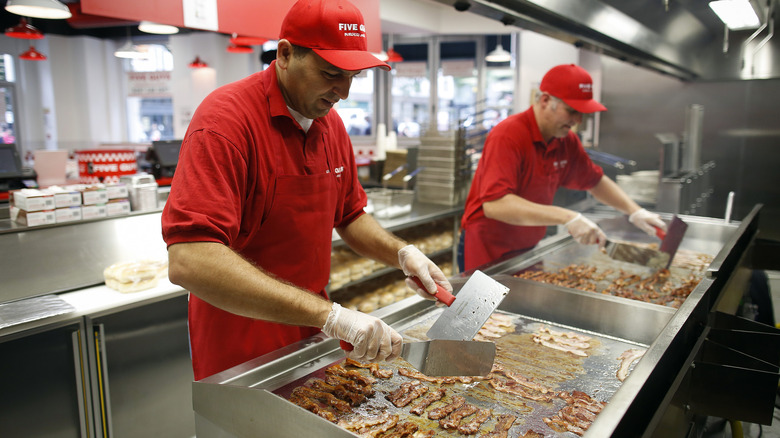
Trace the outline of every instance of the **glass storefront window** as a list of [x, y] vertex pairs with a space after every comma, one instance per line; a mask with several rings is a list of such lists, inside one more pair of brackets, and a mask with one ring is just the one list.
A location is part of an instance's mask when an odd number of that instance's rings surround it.
[[338, 113], [341, 117], [350, 136], [370, 136], [372, 133], [372, 128], [375, 122], [374, 117], [374, 75], [375, 73], [373, 69], [362, 70], [362, 72], [353, 78], [348, 99], [340, 101], [336, 109]]
[[[145, 143], [157, 140], [174, 140], [173, 121], [173, 104], [170, 92], [164, 88], [162, 92], [151, 90], [143, 90], [137, 95], [127, 96], [128, 132], [129, 142]], [[143, 46], [139, 46], [139, 50], [145, 50], [148, 55], [148, 59], [134, 59], [126, 61], [130, 72], [144, 73], [163, 72], [169, 72], [173, 70], [173, 56], [164, 44], [148, 44]]]

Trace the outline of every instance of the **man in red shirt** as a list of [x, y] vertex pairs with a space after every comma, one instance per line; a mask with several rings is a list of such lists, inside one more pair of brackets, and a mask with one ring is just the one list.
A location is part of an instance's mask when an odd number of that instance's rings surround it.
[[[379, 318], [344, 308], [327, 300], [325, 288], [329, 280], [332, 235], [334, 227], [345, 243], [362, 255], [401, 269], [409, 276], [418, 277], [428, 291], [435, 294], [437, 283], [449, 291], [453, 289], [440, 269], [419, 250], [384, 230], [370, 215], [363, 214], [367, 196], [359, 183], [351, 142], [339, 115], [330, 109], [340, 100], [347, 98], [353, 77], [368, 67], [390, 68], [367, 51], [364, 22], [360, 11], [346, 0], [301, 0], [294, 4], [283, 21], [275, 60], [268, 69], [222, 87], [210, 94], [197, 109], [183, 140], [177, 168], [162, 218], [163, 236], [168, 246], [170, 280], [190, 291], [189, 325], [194, 375], [198, 380], [323, 331], [355, 347], [347, 355], [359, 361], [391, 360], [400, 354], [402, 337]], [[423, 297], [433, 299], [431, 294], [412, 286]]]
[[462, 224], [464, 244], [464, 270], [470, 270], [499, 259], [519, 254], [532, 248], [544, 237], [547, 226], [563, 224], [576, 241], [583, 244], [605, 244], [606, 236], [598, 226], [577, 212], [551, 204], [558, 187], [589, 191], [596, 199], [629, 215], [630, 222], [652, 236], [656, 226], [665, 229], [665, 225], [658, 215], [647, 211], [632, 200], [590, 160], [572, 127], [582, 122], [583, 114], [605, 111], [606, 107], [592, 98], [592, 78], [582, 67], [571, 64], [557, 66], [548, 71], [541, 81], [540, 90], [532, 107], [522, 113], [508, 117], [493, 128], [487, 138], [466, 202]]

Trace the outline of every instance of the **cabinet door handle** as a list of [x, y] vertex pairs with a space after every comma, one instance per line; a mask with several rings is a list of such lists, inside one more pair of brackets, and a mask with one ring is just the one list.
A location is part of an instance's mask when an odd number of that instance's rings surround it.
[[77, 389], [77, 398], [80, 429], [80, 434], [82, 438], [88, 438], [94, 435], [93, 429], [92, 412], [89, 408], [89, 390], [88, 367], [86, 341], [84, 338], [84, 331], [83, 326], [79, 329], [74, 331], [71, 334], [73, 349], [75, 378]]
[[98, 324], [93, 326], [93, 338], [94, 342], [97, 378], [97, 385], [101, 420], [98, 425], [100, 428], [98, 435], [107, 438], [113, 436], [112, 429], [111, 418], [109, 382], [107, 366], [107, 351], [105, 343], [105, 333], [104, 324]]

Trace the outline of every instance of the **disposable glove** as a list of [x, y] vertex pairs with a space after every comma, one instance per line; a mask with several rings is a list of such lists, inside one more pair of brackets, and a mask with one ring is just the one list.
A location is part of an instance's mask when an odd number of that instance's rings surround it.
[[364, 313], [344, 308], [337, 303], [333, 303], [332, 308], [322, 329], [325, 334], [351, 344], [352, 349], [345, 352], [347, 356], [359, 362], [372, 362], [384, 360], [392, 360], [400, 355], [403, 340], [400, 334], [395, 331], [380, 319]]
[[[417, 248], [413, 245], [407, 245], [398, 251], [399, 263], [405, 275], [407, 275], [406, 284], [409, 288], [425, 299], [434, 300], [436, 299], [433, 294], [437, 292], [437, 283], [446, 290], [451, 293], [453, 289], [443, 272], [426, 256]], [[410, 277], [417, 277], [425, 288], [425, 290], [421, 289]]]
[[658, 214], [652, 213], [643, 208], [642, 208], [629, 215], [629, 222], [648, 234], [652, 236], [656, 234], [656, 227], [660, 228], [666, 232], [667, 227]]
[[579, 213], [575, 217], [565, 224], [566, 229], [579, 244], [599, 244], [600, 246], [604, 246], [606, 242], [606, 236], [602, 230], [593, 222]]

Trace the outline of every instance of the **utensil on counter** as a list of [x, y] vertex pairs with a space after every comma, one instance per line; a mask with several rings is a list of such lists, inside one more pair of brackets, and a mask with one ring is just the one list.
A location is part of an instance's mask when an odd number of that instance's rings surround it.
[[[455, 297], [437, 283], [436, 299], [448, 306], [427, 333], [429, 341], [404, 343], [401, 355], [409, 364], [422, 373], [429, 376], [485, 376], [491, 371], [496, 353], [495, 344], [491, 342], [481, 342], [472, 340], [509, 291], [508, 287], [502, 285], [480, 271], [475, 271]], [[340, 341], [341, 348], [350, 352], [354, 346], [344, 341]], [[413, 277], [418, 286], [423, 287], [419, 278]]]

